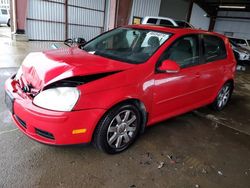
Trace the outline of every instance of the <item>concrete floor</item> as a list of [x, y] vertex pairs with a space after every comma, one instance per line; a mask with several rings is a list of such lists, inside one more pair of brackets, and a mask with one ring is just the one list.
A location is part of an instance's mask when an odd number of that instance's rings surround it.
[[149, 128], [145, 132], [133, 146], [121, 154], [113, 156], [107, 155], [95, 149], [90, 145], [82, 146], [53, 147], [38, 143], [28, 138], [18, 130], [13, 123], [3, 101], [4, 97], [3, 83], [10, 75], [16, 71], [22, 60], [28, 52], [38, 50], [49, 46], [49, 44], [36, 42], [18, 43], [11, 42], [8, 36], [8, 29], [0, 27], [0, 144], [0, 187], [125, 187], [165, 187], [190, 188], [194, 187], [207, 188], [247, 188], [250, 184], [250, 77], [250, 71], [238, 73], [236, 87], [231, 103], [223, 112], [215, 113], [206, 107], [163, 122]]

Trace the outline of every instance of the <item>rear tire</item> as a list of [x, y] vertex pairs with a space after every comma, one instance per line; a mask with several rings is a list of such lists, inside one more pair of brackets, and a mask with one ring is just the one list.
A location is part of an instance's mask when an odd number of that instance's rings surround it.
[[220, 111], [224, 109], [230, 100], [232, 93], [233, 89], [233, 85], [232, 84], [228, 82], [229, 83], [224, 84], [222, 88], [220, 90], [215, 100], [212, 104], [212, 108], [217, 111]]
[[140, 130], [142, 120], [139, 109], [135, 106], [131, 104], [122, 104], [113, 108], [106, 113], [97, 126], [94, 135], [93, 144], [94, 142], [95, 147], [109, 154], [115, 154], [123, 151], [133, 144], [137, 137]]

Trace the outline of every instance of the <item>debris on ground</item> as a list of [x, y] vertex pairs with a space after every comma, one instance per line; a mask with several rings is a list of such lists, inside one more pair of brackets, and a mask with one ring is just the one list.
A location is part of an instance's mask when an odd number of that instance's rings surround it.
[[135, 159], [134, 158], [130, 156], [129, 159], [131, 160]]
[[120, 166], [120, 164], [118, 163], [116, 163], [115, 166]]
[[159, 166], [158, 164], [158, 169], [160, 169], [164, 166], [164, 162], [162, 162], [164, 161], [160, 162]]
[[142, 155], [142, 161], [141, 159], [140, 164], [149, 165], [151, 164], [153, 158], [149, 152], [146, 152], [146, 153]]
[[247, 171], [245, 171], [245, 175], [248, 175], [250, 173], [250, 169], [247, 169]]
[[214, 130], [215, 128], [216, 130], [219, 126], [217, 122], [215, 122]]
[[207, 174], [207, 170], [206, 169], [202, 169], [202, 173], [205, 174]]
[[224, 174], [220, 171], [218, 171], [218, 174], [222, 176]]
[[178, 162], [177, 161], [176, 158], [171, 155], [167, 155], [167, 156], [170, 160], [170, 163], [174, 164]]
[[200, 185], [196, 184], [195, 187], [196, 188], [200, 188]]
[[135, 188], [137, 186], [133, 184], [134, 185], [130, 185], [130, 188]]

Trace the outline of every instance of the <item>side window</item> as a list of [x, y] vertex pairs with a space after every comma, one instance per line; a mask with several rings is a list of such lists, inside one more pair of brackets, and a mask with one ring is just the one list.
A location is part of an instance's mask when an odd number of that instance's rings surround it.
[[163, 54], [160, 60], [161, 62], [168, 59], [177, 62], [180, 66], [182, 68], [183, 68], [199, 64], [199, 39], [197, 35], [190, 35], [181, 38], [174, 42]]
[[205, 62], [210, 62], [218, 60], [225, 59], [226, 57], [226, 50], [224, 42], [222, 39], [216, 36], [209, 35], [205, 35], [203, 36], [204, 40], [204, 52]]
[[3, 15], [7, 15], [8, 13], [6, 9], [1, 9], [1, 11]]
[[157, 19], [153, 18], [149, 18], [147, 22], [147, 23], [152, 24], [156, 24], [157, 23]]
[[160, 25], [167, 26], [173, 26], [172, 22], [171, 22], [167, 20], [162, 20], [164, 19], [160, 20]]

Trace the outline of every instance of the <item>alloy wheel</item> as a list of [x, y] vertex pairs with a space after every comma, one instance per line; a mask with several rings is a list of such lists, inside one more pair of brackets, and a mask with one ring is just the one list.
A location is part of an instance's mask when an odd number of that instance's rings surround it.
[[221, 90], [218, 96], [218, 98], [217, 102], [218, 106], [220, 109], [224, 108], [228, 102], [230, 98], [231, 90], [230, 85], [228, 84], [224, 86]]
[[137, 124], [138, 123], [136, 115], [132, 110], [126, 110], [119, 112], [112, 120], [108, 127], [107, 136], [107, 141], [110, 147], [117, 149], [123, 148], [129, 145], [130, 143], [136, 135], [137, 127], [138, 127]]

